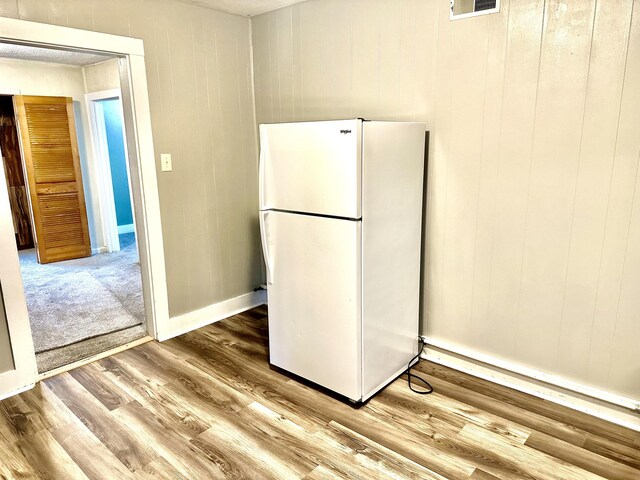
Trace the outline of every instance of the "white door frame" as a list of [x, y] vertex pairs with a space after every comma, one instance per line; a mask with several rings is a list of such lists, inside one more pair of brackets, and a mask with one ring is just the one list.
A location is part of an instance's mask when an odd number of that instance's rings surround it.
[[[120, 75], [127, 150], [130, 160], [131, 189], [133, 194], [145, 305], [146, 328], [150, 336], [157, 338], [158, 328], [168, 328], [169, 315], [163, 241], [147, 85], [142, 40], [126, 37], [21, 20], [0, 17], [0, 42], [47, 47], [65, 50], [106, 53], [117, 56]], [[26, 308], [26, 302], [19, 271], [19, 264], [10, 211], [7, 207], [6, 183], [2, 177], [4, 187], [0, 187], [0, 240], [7, 242], [10, 231], [12, 246], [2, 244], [0, 251], [0, 272], [10, 328], [10, 337], [16, 370], [0, 374], [0, 396], [11, 394], [29, 387], [36, 382], [35, 357]]]
[[[4, 160], [0, 151], [0, 250], [0, 293], [4, 307], [13, 361], [14, 369], [0, 374], [0, 400], [10, 395], [30, 388], [34, 385], [37, 374], [37, 369], [30, 326], [24, 293], [16, 243], [15, 234], [4, 167]], [[20, 90], [6, 89], [0, 87], [0, 95], [20, 95]]]
[[[88, 93], [84, 95], [89, 122], [90, 139], [93, 151], [97, 174], [96, 179], [98, 188], [99, 204], [104, 244], [108, 252], [116, 252], [120, 250], [119, 229], [117, 224], [115, 200], [113, 189], [109, 154], [102, 106], [100, 102], [103, 100], [118, 99], [119, 101], [121, 118], [124, 118], [121, 97], [120, 88]], [[134, 208], [134, 204], [132, 192], [129, 160], [127, 152], [125, 147], [125, 159], [127, 167], [127, 178], [132, 209]], [[126, 131], [123, 121], [123, 136], [126, 145]], [[135, 216], [134, 218], [134, 234], [135, 232]]]

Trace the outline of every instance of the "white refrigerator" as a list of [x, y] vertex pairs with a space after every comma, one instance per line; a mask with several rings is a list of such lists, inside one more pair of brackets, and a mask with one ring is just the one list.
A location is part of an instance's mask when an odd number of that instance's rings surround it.
[[259, 199], [261, 236], [266, 269], [269, 313], [269, 356], [272, 364], [344, 396], [355, 402], [365, 401], [403, 372], [418, 349], [418, 338], [425, 127], [422, 123], [353, 120], [344, 120], [260, 125]]

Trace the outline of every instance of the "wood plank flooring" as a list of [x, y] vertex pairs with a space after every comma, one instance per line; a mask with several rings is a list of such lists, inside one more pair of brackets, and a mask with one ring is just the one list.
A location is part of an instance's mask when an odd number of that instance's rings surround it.
[[0, 478], [101, 479], [201, 479], [234, 478], [261, 479], [372, 479], [385, 478], [408, 479], [640, 479], [640, 434], [568, 409], [424, 361], [419, 367], [435, 387], [435, 393], [426, 397], [409, 392], [405, 380], [399, 379], [359, 409], [284, 373], [268, 367], [266, 308], [258, 308], [160, 344], [151, 342], [43, 381], [32, 390], [0, 402]]

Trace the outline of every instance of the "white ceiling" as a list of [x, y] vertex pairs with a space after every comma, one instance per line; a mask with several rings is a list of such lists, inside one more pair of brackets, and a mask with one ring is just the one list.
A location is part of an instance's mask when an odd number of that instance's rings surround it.
[[94, 54], [88, 53], [74, 52], [22, 45], [5, 43], [0, 43], [0, 57], [36, 61], [78, 66], [82, 66], [97, 63], [112, 57], [105, 55]]
[[251, 16], [256, 15], [281, 8], [295, 3], [299, 3], [307, 0], [185, 0], [189, 2], [202, 5], [215, 9], [246, 16]]

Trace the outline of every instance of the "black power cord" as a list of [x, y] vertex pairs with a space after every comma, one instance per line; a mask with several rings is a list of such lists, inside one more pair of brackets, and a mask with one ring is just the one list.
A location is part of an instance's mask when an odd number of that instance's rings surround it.
[[[405, 373], [407, 374], [408, 385], [411, 391], [415, 393], [424, 395], [432, 393], [434, 391], [432, 386], [425, 379], [420, 376], [411, 373], [411, 369], [415, 367], [419, 363], [421, 354], [425, 345], [422, 337], [418, 337], [418, 341], [419, 345], [418, 353], [409, 361], [408, 367]], [[417, 390], [412, 384], [412, 379], [422, 382], [424, 386]], [[413, 364], [414, 360], [417, 363]]]

